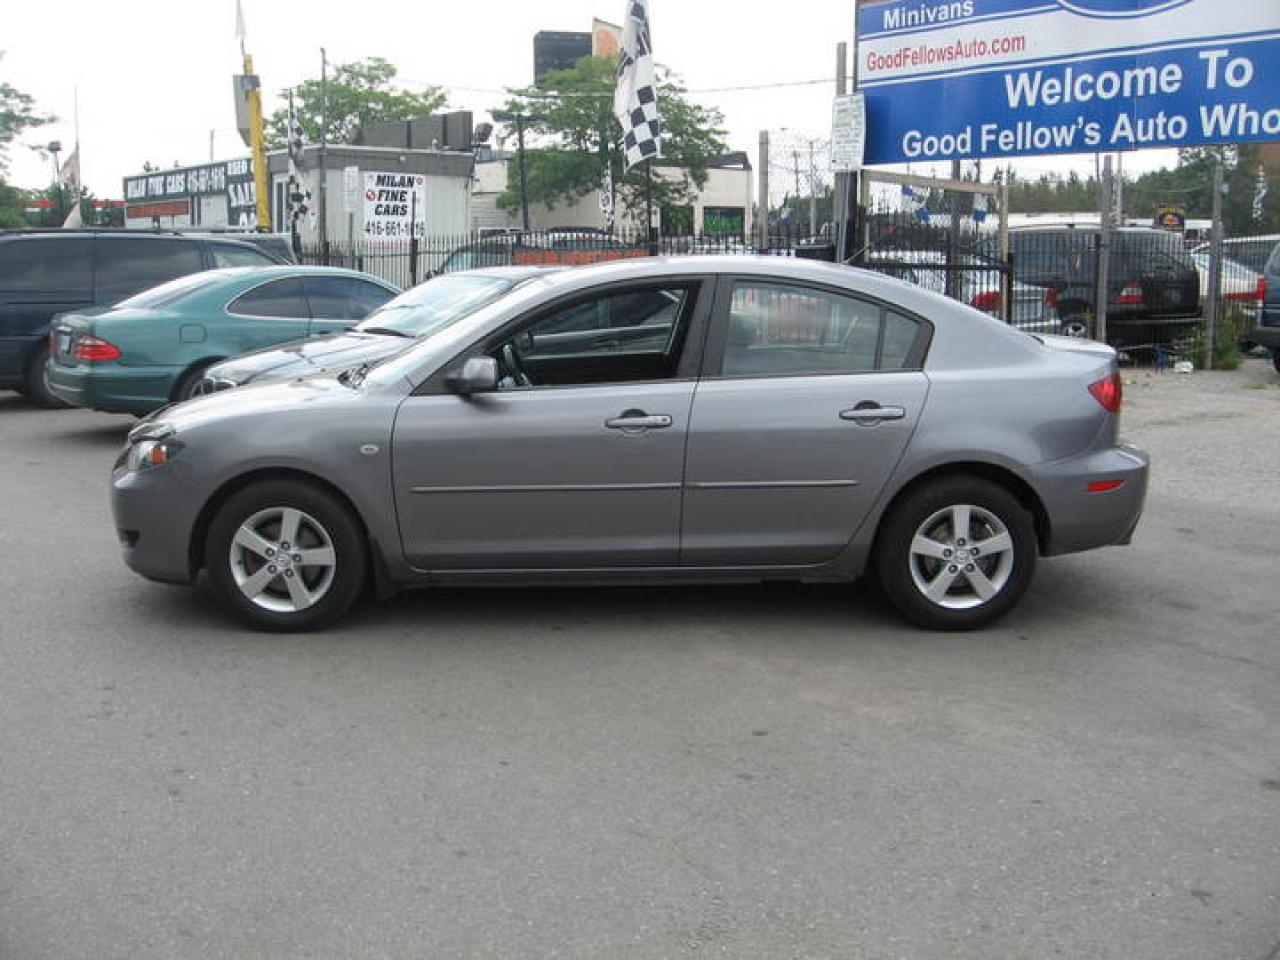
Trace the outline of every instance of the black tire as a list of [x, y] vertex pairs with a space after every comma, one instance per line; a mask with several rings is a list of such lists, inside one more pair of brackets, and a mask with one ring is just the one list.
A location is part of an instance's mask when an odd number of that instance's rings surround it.
[[1280, 374], [1280, 348], [1271, 348], [1271, 356], [1274, 369]]
[[171, 393], [172, 402], [182, 402], [193, 398], [206, 370], [213, 365], [213, 360], [193, 367], [188, 370], [178, 379]]
[[[366, 579], [367, 547], [362, 527], [348, 505], [323, 489], [298, 481], [276, 480], [254, 484], [232, 495], [220, 508], [209, 527], [204, 554], [206, 572], [221, 601], [256, 628], [280, 632], [321, 630], [347, 613], [361, 594]], [[233, 541], [246, 523], [261, 534], [262, 544], [275, 549], [275, 559], [236, 544], [233, 556]], [[285, 556], [284, 517], [277, 523], [271, 519], [274, 511], [296, 511], [302, 515], [296, 529], [298, 542], [288, 544], [289, 556]], [[332, 552], [333, 564], [292, 563], [295, 557], [320, 556], [327, 546]], [[316, 597], [309, 605], [297, 609], [293, 594], [297, 587]], [[252, 598], [247, 593], [263, 583], [267, 585]]]
[[[884, 591], [897, 610], [916, 625], [939, 630], [969, 630], [989, 625], [1010, 611], [1024, 595], [1034, 573], [1038, 550], [1033, 518], [1008, 490], [990, 481], [967, 475], [952, 475], [925, 483], [894, 506], [881, 525], [874, 565]], [[920, 532], [931, 550], [938, 547], [938, 556], [929, 556], [912, 548]], [[955, 516], [963, 517], [966, 506], [971, 519], [966, 536], [955, 528]], [[1007, 534], [1008, 550], [1000, 538], [989, 549], [981, 547], [994, 535]], [[944, 590], [939, 600], [930, 599], [925, 590], [932, 585]], [[980, 593], [994, 589], [985, 599]]]
[[52, 409], [67, 408], [68, 404], [51, 392], [47, 380], [47, 370], [48, 350], [45, 346], [38, 349], [28, 365], [24, 387], [24, 394], [28, 400], [39, 406]]

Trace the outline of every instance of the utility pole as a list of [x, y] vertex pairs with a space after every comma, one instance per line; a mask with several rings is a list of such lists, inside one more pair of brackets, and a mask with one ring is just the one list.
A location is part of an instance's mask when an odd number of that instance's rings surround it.
[[1213, 175], [1212, 222], [1207, 294], [1208, 310], [1205, 352], [1205, 369], [1213, 369], [1216, 361], [1216, 349], [1221, 312], [1221, 286], [1223, 231], [1222, 211], [1224, 188], [1224, 176], [1222, 154], [1218, 152], [1215, 159]]
[[769, 168], [770, 146], [769, 131], [761, 130], [759, 137], [759, 151], [758, 164], [759, 192], [758, 201], [759, 221], [757, 225], [758, 239], [758, 252], [763, 253], [769, 249]]
[[1100, 220], [1097, 251], [1096, 282], [1094, 311], [1095, 315], [1095, 340], [1107, 343], [1107, 312], [1109, 304], [1109, 276], [1111, 243], [1114, 215], [1112, 157], [1108, 154], [1103, 158], [1099, 186], [1099, 208]]
[[[848, 199], [851, 188], [851, 179], [850, 174], [837, 170], [834, 177], [833, 210], [835, 254], [835, 262], [843, 262], [848, 256], [850, 225], [848, 213]], [[847, 92], [847, 44], [841, 41], [837, 44], [836, 67], [836, 96], [844, 96]]]
[[[961, 207], [964, 200], [970, 199], [969, 195], [952, 191], [950, 209], [949, 239], [946, 264], [948, 268], [946, 272], [945, 283], [947, 296], [954, 299], [961, 299], [960, 294], [961, 286], [959, 273], [957, 269], [960, 234]], [[951, 179], [960, 180], [962, 176], [962, 164], [959, 158], [951, 160]]]
[[817, 198], [816, 194], [817, 182], [814, 148], [815, 144], [811, 138], [808, 144], [809, 149], [810, 193], [810, 236], [816, 236], [818, 232], [817, 223]]
[[246, 49], [246, 32], [241, 9], [237, 2], [236, 31], [242, 55], [244, 73], [241, 87], [248, 110], [249, 143], [251, 148], [255, 198], [255, 215], [257, 230], [265, 232], [271, 229], [269, 195], [269, 181], [266, 156], [264, 126], [259, 77], [254, 72], [253, 61]]
[[[327, 88], [327, 56], [325, 48], [321, 47], [321, 112], [319, 161], [320, 159], [318, 218], [321, 237], [322, 263], [328, 266], [330, 249], [327, 225], [327, 127], [328, 111]], [[411, 221], [410, 230], [412, 235], [414, 226]]]
[[508, 111], [494, 111], [491, 115], [495, 121], [515, 124], [517, 133], [519, 190], [521, 205], [523, 230], [527, 232], [531, 229], [527, 189], [527, 178], [525, 136], [525, 124], [542, 122], [548, 119], [542, 114], [526, 114]]

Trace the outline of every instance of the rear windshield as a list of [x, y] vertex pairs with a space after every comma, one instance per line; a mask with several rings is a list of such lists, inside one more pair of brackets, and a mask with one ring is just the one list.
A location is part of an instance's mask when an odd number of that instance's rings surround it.
[[523, 279], [462, 274], [453, 274], [432, 279], [399, 295], [371, 313], [356, 326], [357, 330], [388, 331], [411, 337], [427, 336], [448, 326], [501, 296]]
[[212, 272], [192, 274], [155, 286], [115, 304], [114, 309], [157, 308], [171, 305], [211, 286], [224, 278], [224, 274]]

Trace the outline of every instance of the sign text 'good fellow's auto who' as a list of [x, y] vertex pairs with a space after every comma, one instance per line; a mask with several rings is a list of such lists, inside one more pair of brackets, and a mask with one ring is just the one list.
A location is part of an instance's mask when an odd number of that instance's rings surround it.
[[883, 3], [861, 3], [858, 15], [859, 88], [867, 94], [867, 163], [1105, 151], [1280, 139], [1280, 0], [893, 0]]

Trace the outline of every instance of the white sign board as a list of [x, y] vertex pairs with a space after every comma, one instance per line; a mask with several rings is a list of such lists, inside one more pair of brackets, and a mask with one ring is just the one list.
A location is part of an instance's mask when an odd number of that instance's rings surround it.
[[343, 212], [350, 214], [354, 214], [358, 208], [359, 204], [360, 183], [359, 170], [357, 166], [351, 165], [343, 168]]
[[866, 120], [865, 101], [861, 93], [836, 96], [833, 108], [831, 143], [831, 158], [833, 169], [839, 172], [853, 172], [862, 168], [864, 157]]
[[364, 177], [363, 218], [365, 239], [372, 244], [389, 244], [407, 240], [415, 236], [421, 238], [425, 233], [425, 176], [418, 174], [378, 172], [365, 172]]

